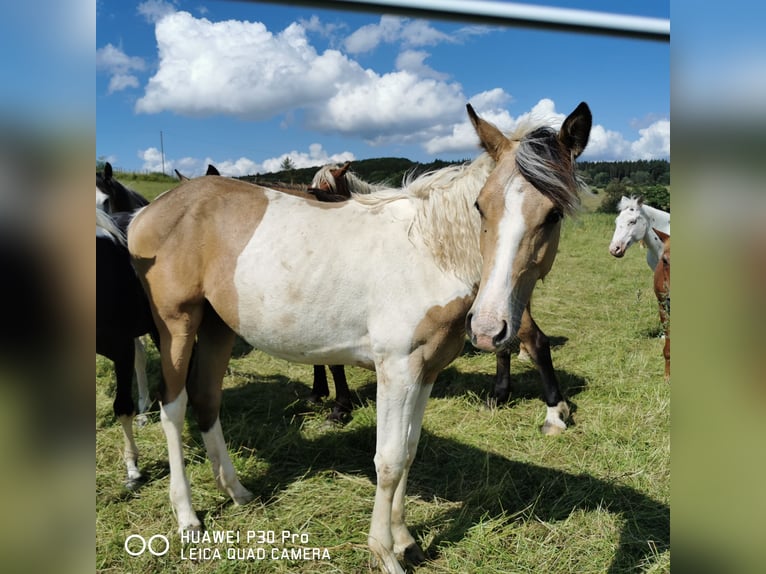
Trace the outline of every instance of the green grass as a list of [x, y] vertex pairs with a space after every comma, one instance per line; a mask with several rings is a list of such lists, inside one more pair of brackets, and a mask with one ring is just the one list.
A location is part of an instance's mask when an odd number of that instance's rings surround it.
[[[534, 366], [512, 359], [513, 387], [511, 404], [492, 411], [482, 407], [494, 373], [494, 357], [469, 348], [439, 376], [427, 409], [418, 454], [412, 468], [407, 493], [408, 525], [430, 560], [413, 570], [418, 573], [574, 573], [669, 572], [670, 386], [663, 381], [662, 341], [656, 338], [659, 318], [642, 249], [635, 247], [620, 261], [607, 254], [614, 216], [585, 214], [565, 223], [557, 260], [549, 277], [536, 290], [532, 306], [537, 322], [553, 341], [552, 358], [562, 386], [574, 406], [573, 423], [561, 437], [544, 437], [537, 431], [544, 418], [540, 381]], [[310, 535], [309, 545], [329, 549], [331, 561], [181, 561], [181, 548], [168, 496], [168, 471], [165, 441], [155, 409], [149, 424], [137, 430], [141, 468], [148, 480], [138, 491], [125, 490], [121, 431], [111, 412], [114, 382], [110, 363], [96, 358], [97, 569], [102, 572], [250, 572], [356, 573], [370, 570], [366, 540], [374, 497], [375, 377], [370, 371], [346, 368], [357, 403], [352, 420], [342, 428], [325, 424], [329, 409], [306, 406], [312, 379], [312, 367], [279, 361], [241, 344], [236, 349], [224, 382], [222, 425], [240, 479], [257, 497], [252, 503], [238, 508], [217, 491], [197, 427], [190, 416], [185, 432], [187, 465], [194, 505], [209, 530], [238, 530], [243, 537], [248, 530], [287, 530]], [[131, 557], [122, 549], [127, 535], [167, 534], [172, 544], [168, 555]], [[150, 381], [158, 378], [157, 352], [150, 347]]]

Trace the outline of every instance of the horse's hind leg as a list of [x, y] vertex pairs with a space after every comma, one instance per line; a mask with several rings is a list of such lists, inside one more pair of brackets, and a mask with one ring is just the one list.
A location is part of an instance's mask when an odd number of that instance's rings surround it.
[[345, 369], [343, 365], [331, 365], [329, 368], [332, 374], [335, 386], [336, 401], [331, 414], [329, 418], [334, 421], [343, 422], [350, 418], [350, 414], [352, 410], [351, 395], [348, 385], [345, 373]]
[[252, 493], [242, 486], [231, 461], [223, 435], [219, 416], [222, 392], [222, 382], [230, 357], [235, 338], [235, 334], [222, 320], [212, 308], [206, 304], [204, 316], [200, 325], [191, 372], [187, 382], [187, 391], [199, 425], [218, 489], [230, 496], [238, 504], [249, 502], [253, 497]]
[[190, 304], [185, 306], [169, 307], [157, 313], [156, 322], [159, 330], [162, 368], [164, 380], [161, 398], [160, 419], [167, 440], [170, 471], [170, 497], [179, 525], [179, 531], [200, 529], [201, 524], [193, 509], [189, 484], [185, 471], [182, 434], [188, 397], [185, 385], [196, 332], [202, 317], [202, 306], [198, 304]]
[[312, 391], [310, 397], [310, 401], [314, 403], [321, 403], [323, 397], [329, 396], [329, 390], [326, 372], [324, 365], [313, 365], [313, 380]]
[[141, 478], [137, 463], [139, 452], [133, 435], [133, 423], [135, 412], [135, 408], [132, 397], [132, 386], [134, 359], [134, 349], [132, 341], [127, 340], [119, 346], [120, 350], [112, 355], [114, 364], [116, 380], [116, 394], [113, 406], [113, 410], [123, 429], [124, 447], [123, 456], [127, 470], [127, 477], [126, 486], [133, 489]]
[[146, 351], [143, 343], [139, 337], [134, 339], [134, 353], [135, 351], [134, 366], [138, 389], [138, 415], [136, 418], [136, 422], [140, 427], [147, 423], [147, 418], [144, 413], [149, 409], [150, 402], [146, 369]]
[[568, 404], [563, 397], [553, 368], [550, 350], [550, 343], [548, 338], [540, 329], [532, 318], [529, 304], [522, 315], [521, 324], [518, 335], [537, 367], [543, 383], [545, 400], [547, 407], [546, 419], [541, 428], [542, 433], [548, 435], [558, 434], [566, 429], [566, 421], [570, 413]]

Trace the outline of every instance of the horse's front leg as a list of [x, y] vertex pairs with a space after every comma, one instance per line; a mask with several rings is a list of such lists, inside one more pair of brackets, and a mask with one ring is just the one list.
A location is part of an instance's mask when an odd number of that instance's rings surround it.
[[527, 305], [523, 314], [518, 335], [537, 367], [543, 383], [545, 400], [547, 407], [546, 419], [540, 430], [543, 434], [550, 435], [560, 434], [567, 428], [566, 421], [569, 417], [570, 411], [569, 407], [561, 392], [552, 363], [549, 339], [540, 329], [532, 318], [529, 305]]
[[407, 457], [403, 474], [394, 495], [392, 511], [392, 531], [394, 542], [394, 552], [397, 557], [401, 556], [406, 562], [416, 565], [425, 561], [426, 557], [409, 531], [405, 523], [405, 504], [406, 488], [409, 470], [415, 457], [421, 432], [425, 408], [433, 386], [433, 382], [421, 384], [407, 439]]
[[[422, 384], [413, 378], [409, 371], [409, 360], [404, 359], [383, 361], [376, 365], [377, 377], [377, 396], [376, 400], [377, 416], [376, 451], [374, 459], [377, 476], [376, 492], [368, 544], [382, 571], [388, 574], [405, 574], [395, 555], [395, 548], [402, 549], [415, 544], [404, 523], [403, 504], [406, 485], [406, 470], [409, 458], [408, 451], [411, 425], [423, 416], [415, 417], [422, 390]], [[394, 513], [394, 500], [397, 499], [397, 508]]]

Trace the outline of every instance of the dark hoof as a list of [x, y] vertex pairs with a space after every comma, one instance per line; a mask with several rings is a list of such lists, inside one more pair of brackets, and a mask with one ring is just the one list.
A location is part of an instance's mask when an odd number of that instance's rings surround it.
[[417, 566], [427, 561], [427, 557], [417, 544], [413, 543], [405, 549], [403, 556], [404, 561], [408, 564], [413, 566]]
[[328, 416], [328, 420], [332, 422], [340, 425], [344, 425], [351, 421], [351, 411], [343, 408], [336, 405], [333, 410]]

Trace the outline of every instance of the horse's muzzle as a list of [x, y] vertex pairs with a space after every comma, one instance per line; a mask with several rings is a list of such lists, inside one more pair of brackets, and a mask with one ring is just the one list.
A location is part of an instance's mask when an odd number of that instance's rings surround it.
[[483, 351], [495, 352], [503, 348], [509, 344], [512, 338], [508, 323], [507, 321], [498, 319], [492, 320], [476, 321], [477, 325], [474, 325], [474, 314], [469, 314], [466, 319], [466, 330], [472, 345]]
[[611, 255], [615, 257], [620, 258], [624, 256], [626, 250], [625, 250], [624, 246], [620, 245], [613, 245], [615, 246], [610, 246], [609, 251]]

